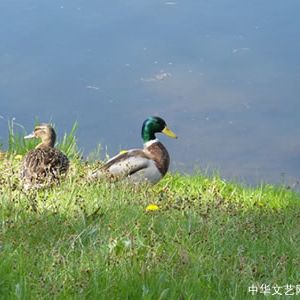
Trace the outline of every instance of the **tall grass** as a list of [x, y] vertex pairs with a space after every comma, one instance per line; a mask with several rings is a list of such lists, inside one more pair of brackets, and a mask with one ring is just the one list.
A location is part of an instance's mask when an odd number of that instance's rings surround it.
[[[13, 119], [8, 122], [8, 132], [9, 130], [8, 139], [8, 147], [7, 152], [11, 155], [23, 155], [35, 147], [40, 143], [40, 140], [35, 138], [29, 139], [24, 139], [24, 136], [28, 134], [25, 128], [21, 125], [17, 123]], [[56, 146], [58, 148], [66, 154], [70, 158], [80, 157], [82, 152], [78, 149], [76, 137], [76, 133], [78, 126], [77, 122], [75, 122], [71, 129], [70, 133], [65, 133], [62, 139], [58, 139]], [[36, 125], [40, 122], [36, 121]], [[55, 130], [55, 124], [54, 127]]]
[[16, 123], [14, 119], [12, 119], [8, 121], [8, 132], [9, 130], [8, 139], [8, 147], [7, 152], [12, 155], [23, 155], [38, 144], [38, 141], [34, 139], [27, 140], [23, 139], [26, 134], [26, 132], [25, 128], [21, 125], [17, 123]]
[[68, 133], [65, 133], [61, 141], [59, 139], [57, 147], [63, 152], [70, 158], [77, 158], [81, 156], [81, 152], [78, 148], [76, 134], [76, 132], [78, 128], [78, 124], [79, 123], [75, 122], [71, 129], [72, 130]]

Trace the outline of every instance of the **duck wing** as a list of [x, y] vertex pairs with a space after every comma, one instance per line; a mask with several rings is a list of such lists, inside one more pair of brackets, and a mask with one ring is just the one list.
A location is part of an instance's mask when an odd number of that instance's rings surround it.
[[110, 175], [118, 177], [124, 177], [129, 176], [143, 169], [148, 167], [150, 162], [150, 156], [146, 155], [144, 151], [139, 149], [133, 149], [135, 150], [130, 150], [124, 153], [119, 154], [109, 160], [105, 165], [101, 167], [100, 172], [108, 173]]

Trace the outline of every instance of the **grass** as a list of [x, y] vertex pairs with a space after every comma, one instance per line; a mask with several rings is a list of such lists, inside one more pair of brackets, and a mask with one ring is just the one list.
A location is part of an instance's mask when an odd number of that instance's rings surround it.
[[[265, 185], [256, 188], [252, 188], [228, 182], [217, 176], [208, 177], [202, 174], [187, 176], [168, 174], [157, 186], [135, 188], [119, 183], [110, 184], [104, 181], [89, 183], [84, 179], [89, 170], [96, 167], [97, 163], [85, 163], [80, 160], [73, 131], [63, 139], [61, 147], [72, 157], [72, 167], [65, 181], [59, 186], [26, 194], [22, 191], [18, 177], [20, 162], [15, 156], [24, 148], [17, 144], [12, 147], [6, 159], [0, 160], [0, 298], [7, 299], [85, 299], [248, 299], [267, 298], [259, 290], [254, 297], [248, 290], [249, 286], [259, 287], [263, 284], [270, 284], [272, 294], [278, 284], [282, 297], [297, 298], [297, 296], [285, 296], [285, 284], [298, 285], [300, 276], [300, 195], [284, 187]], [[148, 204], [157, 204], [160, 210], [150, 212], [145, 211]]]
[[[35, 139], [24, 139], [24, 137], [27, 133], [24, 127], [17, 123], [16, 124], [13, 118], [8, 124], [9, 131], [8, 138], [8, 150], [7, 150], [9, 154], [19, 155], [23, 155], [36, 146], [40, 142]], [[78, 127], [78, 123], [74, 123], [73, 127], [71, 129], [70, 133], [65, 133], [62, 140], [58, 140], [57, 147], [67, 155], [70, 159], [77, 157], [82, 156], [77, 146], [77, 141], [75, 135]], [[2, 146], [0, 142], [0, 150]], [[38, 123], [38, 121], [35, 122]]]

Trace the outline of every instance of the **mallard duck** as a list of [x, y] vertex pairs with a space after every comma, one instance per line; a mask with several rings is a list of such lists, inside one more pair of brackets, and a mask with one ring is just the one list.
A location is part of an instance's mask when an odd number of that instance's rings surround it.
[[58, 182], [61, 176], [67, 173], [69, 165], [69, 160], [62, 152], [54, 147], [56, 138], [56, 134], [52, 126], [48, 124], [42, 124], [35, 127], [33, 133], [24, 137], [25, 139], [34, 138], [41, 138], [41, 143], [36, 146], [36, 148], [28, 152], [22, 161], [21, 174], [21, 179], [26, 189], [33, 187], [37, 187], [46, 186], [54, 182]]
[[144, 121], [141, 134], [144, 144], [144, 149], [134, 149], [126, 151], [123, 151], [108, 161], [98, 170], [91, 175], [92, 178], [99, 178], [106, 176], [115, 179], [125, 179], [132, 183], [140, 183], [147, 182], [153, 185], [157, 183], [168, 171], [170, 159], [168, 152], [164, 145], [156, 139], [155, 134], [161, 132], [172, 138], [178, 138], [167, 126], [166, 123], [162, 118], [155, 116], [151, 116]]

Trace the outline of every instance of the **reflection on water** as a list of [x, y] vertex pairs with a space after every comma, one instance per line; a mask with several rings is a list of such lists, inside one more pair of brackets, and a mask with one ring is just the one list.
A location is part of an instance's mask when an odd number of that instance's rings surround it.
[[299, 111], [300, 101], [300, 65], [298, 56], [300, 51], [300, 20], [298, 16], [300, 2], [274, 0], [245, 2], [236, 0], [222, 1], [193, 0], [189, 1], [147, 1], [143, 0], [121, 1], [88, 1], [76, 0], [46, 1], [30, 0], [15, 2], [5, 0], [0, 2], [0, 71], [0, 138], [2, 142], [7, 138], [7, 118], [14, 117], [30, 131], [36, 116], [43, 121], [54, 120], [58, 129], [58, 135], [70, 129], [76, 119], [79, 123], [78, 137], [80, 146], [88, 153], [99, 143], [106, 146], [111, 156], [121, 148], [137, 147], [141, 145], [140, 128], [143, 121], [147, 116], [155, 114], [162, 116], [179, 136], [177, 142], [160, 137], [169, 150], [173, 161], [172, 169], [191, 173], [195, 169], [208, 170], [217, 169], [223, 177], [254, 183], [261, 181], [280, 182], [284, 173], [287, 180], [295, 181], [299, 177], [300, 169]]

